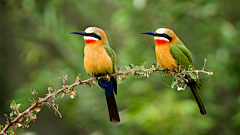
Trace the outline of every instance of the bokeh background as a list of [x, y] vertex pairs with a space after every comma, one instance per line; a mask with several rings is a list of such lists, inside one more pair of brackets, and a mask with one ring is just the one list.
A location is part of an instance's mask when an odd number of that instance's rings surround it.
[[60, 89], [63, 81], [58, 78], [68, 74], [68, 84], [73, 83], [80, 72], [82, 80], [89, 78], [84, 70], [83, 61], [84, 40], [81, 36], [68, 34], [72, 31], [83, 31], [86, 27], [95, 26], [103, 29], [107, 35], [110, 46], [116, 51], [118, 68], [123, 60], [123, 66], [130, 64], [143, 65], [146, 60], [145, 68], [150, 68], [152, 63], [156, 62], [153, 37], [140, 34], [147, 31], [154, 31], [158, 28], [163, 27], [172, 29], [191, 51], [196, 69], [202, 69], [205, 57], [208, 61], [205, 69], [214, 71], [214, 76], [203, 76], [200, 80], [202, 84], [200, 92], [207, 111], [207, 116], [202, 116], [189, 88], [184, 91], [179, 91], [170, 88], [171, 78], [160, 74], [150, 74], [149, 78], [128, 77], [118, 85], [118, 93], [116, 99], [120, 113], [121, 123], [115, 124], [109, 122], [107, 107], [103, 90], [94, 84], [92, 89], [87, 86], [78, 86], [76, 90], [79, 97], [72, 99], [67, 96], [62, 99], [58, 99], [54, 101], [59, 105], [59, 109], [62, 114], [63, 119], [56, 115], [53, 109], [43, 106], [35, 122], [31, 122], [29, 128], [24, 130], [18, 129], [18, 135], [42, 135], [46, 134], [53, 135], [131, 135], [186, 134], [202, 135], [206, 134], [233, 135], [240, 133], [240, 77], [239, 73], [240, 59], [240, 37], [240, 11], [239, 7], [240, 1], [228, 0], [160, 0], [156, 1], [150, 0], [21, 0], [0, 0], [0, 78], [1, 82], [0, 93], [0, 124], [4, 124], [6, 119], [3, 115], [11, 112], [9, 106], [12, 100], [22, 104], [22, 111], [31, 105], [27, 98], [32, 96], [29, 89], [34, 88], [42, 98], [48, 93], [47, 88]]

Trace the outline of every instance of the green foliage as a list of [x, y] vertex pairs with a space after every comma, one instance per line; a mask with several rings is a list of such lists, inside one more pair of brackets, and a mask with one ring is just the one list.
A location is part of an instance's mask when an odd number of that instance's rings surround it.
[[[70, 31], [83, 30], [89, 26], [96, 26], [102, 28], [106, 33], [110, 45], [116, 52], [118, 62], [116, 66], [120, 67], [120, 61], [124, 61], [123, 68], [130, 63], [134, 65], [142, 65], [146, 61], [145, 68], [151, 68], [151, 63], [156, 62], [154, 47], [154, 39], [139, 34], [146, 31], [154, 31], [158, 28], [165, 27], [172, 29], [188, 48], [192, 52], [194, 65], [196, 69], [202, 68], [202, 60], [207, 57], [208, 63], [205, 68], [207, 72], [210, 69], [214, 71], [214, 76], [208, 77], [199, 73], [201, 85], [200, 93], [203, 99], [208, 114], [204, 117], [199, 114], [197, 106], [189, 89], [179, 92], [171, 89], [172, 77], [150, 72], [149, 78], [143, 77], [139, 78], [127, 77], [118, 86], [118, 93], [116, 100], [120, 112], [121, 124], [115, 124], [109, 123], [106, 103], [103, 90], [97, 87], [92, 88], [80, 86], [75, 89], [78, 93], [78, 97], [73, 99], [67, 97], [58, 100], [63, 119], [59, 119], [52, 110], [44, 108], [38, 116], [38, 120], [31, 124], [31, 129], [18, 131], [19, 134], [26, 134], [30, 131], [39, 134], [108, 134], [126, 135], [137, 134], [227, 134], [231, 135], [239, 134], [240, 119], [239, 110], [240, 101], [239, 94], [240, 83], [239, 66], [240, 40], [239, 7], [240, 1], [209, 0], [205, 1], [196, 0], [192, 1], [181, 0], [177, 1], [169, 0], [156, 1], [150, 0], [123, 0], [119, 1], [109, 0], [74, 0], [70, 1], [62, 0], [42, 1], [32, 0], [2, 0], [0, 4], [0, 27], [1, 31], [0, 36], [0, 78], [1, 82], [0, 107], [0, 125], [4, 125], [6, 121], [4, 114], [14, 112], [9, 106], [13, 99], [22, 105], [20, 111], [35, 102], [35, 97], [27, 89], [32, 88], [36, 89], [39, 97], [44, 97], [49, 86], [53, 87], [52, 93], [61, 86], [63, 80], [56, 77], [68, 74], [67, 83], [75, 82], [75, 76], [82, 72], [81, 79], [88, 78], [83, 65], [83, 55], [84, 42], [82, 37], [69, 35]], [[33, 97], [29, 102], [29, 97]]]
[[[61, 100], [66, 94], [69, 95], [72, 99], [76, 96], [76, 91], [74, 91], [74, 87], [80, 85], [84, 82], [88, 84], [92, 87], [85, 79], [82, 83], [82, 81], [80, 81], [79, 75], [76, 80], [76, 82], [80, 82], [78, 84], [74, 85], [76, 83], [69, 85], [66, 84], [67, 78], [67, 76], [59, 79], [62, 79], [64, 84], [62, 89], [56, 90], [52, 94], [51, 91], [53, 90], [52, 87], [48, 87], [48, 92], [47, 96], [43, 98], [37, 97], [37, 93], [35, 89], [30, 89], [31, 94], [36, 98], [30, 97], [29, 100], [31, 102], [32, 106], [27, 109], [22, 113], [20, 113], [18, 109], [20, 109], [21, 104], [15, 104], [17, 103], [13, 100], [11, 104], [10, 103], [10, 107], [13, 111], [10, 113], [10, 117], [7, 115], [4, 116], [7, 118], [5, 129], [2, 129], [0, 133], [3, 132], [11, 133], [15, 131], [17, 127], [22, 128], [29, 127], [28, 123], [32, 120], [36, 120], [36, 115], [41, 109], [41, 108], [44, 104], [48, 106], [48, 108], [53, 108], [60, 116], [62, 119], [62, 116], [58, 109], [58, 104], [55, 104], [55, 99], [57, 99], [59, 94], [62, 93], [61, 96]], [[94, 79], [98, 79], [102, 78], [106, 79], [110, 82], [110, 76], [114, 76], [113, 75], [117, 78], [119, 78], [119, 83], [121, 78], [123, 81], [126, 77], [126, 74], [137, 77], [142, 76], [149, 77], [149, 73], [154, 71], [161, 72], [159, 71], [165, 72], [172, 75], [174, 80], [171, 85], [172, 90], [176, 85], [178, 90], [184, 90], [185, 88], [178, 87], [185, 83], [183, 82], [189, 81], [184, 78], [186, 74], [190, 76], [191, 79], [197, 79], [196, 75], [194, 75], [194, 73], [201, 72], [208, 74], [208, 72], [204, 71], [205, 63], [206, 65], [206, 59], [205, 62], [204, 66], [202, 70], [195, 70], [187, 71], [183, 69], [179, 68], [179, 71], [175, 72], [170, 71], [166, 70], [159, 70], [155, 64], [152, 64], [152, 68], [148, 69], [144, 69], [145, 62], [143, 66], [134, 66], [133, 64], [129, 64], [129, 66], [124, 67], [128, 70], [124, 72], [120, 71], [117, 71], [119, 72], [112, 74], [108, 74]], [[52, 101], [50, 101], [51, 96], [52, 97]], [[119, 75], [123, 76], [122, 79]], [[7, 130], [9, 129], [15, 129], [13, 130]], [[181, 81], [181, 84], [178, 82]], [[24, 121], [24, 123], [21, 122]]]

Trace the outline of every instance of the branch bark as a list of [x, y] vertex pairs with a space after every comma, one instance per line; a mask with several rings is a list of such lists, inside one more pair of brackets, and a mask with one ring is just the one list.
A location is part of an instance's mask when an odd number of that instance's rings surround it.
[[[149, 77], [149, 74], [156, 71], [160, 72], [169, 73], [167, 74], [177, 75], [181, 78], [184, 73], [178, 73], [173, 71], [163, 70], [156, 68], [145, 69], [144, 66], [140, 66], [140, 67], [137, 66], [133, 68], [128, 68], [127, 71], [123, 72], [121, 70], [122, 65], [117, 73], [116, 73], [98, 77], [92, 77], [86, 80], [82, 81], [79, 79], [80, 73], [79, 75], [74, 83], [70, 85], [66, 85], [66, 78], [62, 78], [64, 79], [64, 87], [60, 89], [55, 92], [51, 93], [50, 90], [52, 90], [50, 86], [48, 89], [48, 93], [50, 93], [45, 97], [41, 99], [38, 98], [36, 93], [34, 93], [34, 94], [36, 101], [35, 103], [31, 105], [31, 106], [21, 113], [20, 113], [18, 109], [16, 107], [17, 112], [17, 116], [16, 118], [12, 120], [5, 113], [5, 117], [8, 119], [9, 123], [7, 123], [0, 133], [0, 135], [2, 135], [6, 134], [9, 128], [15, 124], [15, 125], [19, 124], [19, 123], [23, 125], [23, 127], [28, 127], [21, 123], [21, 118], [26, 115], [31, 115], [29, 116], [33, 121], [34, 119], [32, 116], [31, 111], [36, 108], [41, 104], [48, 102], [53, 109], [62, 117], [60, 112], [53, 105], [49, 100], [51, 97], [55, 97], [57, 94], [62, 93], [66, 93], [66, 89], [67, 90], [71, 89], [72, 90], [77, 86], [83, 84], [89, 84], [90, 88], [91, 87], [90, 82], [97, 80], [99, 78], [103, 78], [114, 77], [120, 75], [124, 76], [121, 78], [124, 79], [126, 78], [128, 74], [133, 75], [137, 74], [139, 75], [143, 75], [138, 73], [138, 71], [144, 71], [146, 77]], [[204, 71], [204, 68], [206, 63], [206, 61], [202, 70], [186, 71], [184, 72], [187, 73], [198, 72], [202, 72], [208, 74], [208, 75], [212, 75], [211, 72]]]

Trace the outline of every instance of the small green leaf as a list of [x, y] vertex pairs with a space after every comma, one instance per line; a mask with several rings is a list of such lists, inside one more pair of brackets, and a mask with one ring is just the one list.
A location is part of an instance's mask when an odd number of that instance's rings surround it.
[[139, 74], [135, 73], [134, 75], [135, 77], [139, 77]]
[[32, 95], [35, 95], [36, 94], [36, 90], [35, 90], [31, 88], [29, 89]]
[[143, 76], [147, 76], [147, 74], [148, 73], [144, 72]]
[[196, 79], [196, 75], [192, 73], [189, 73], [190, 77], [195, 80]]
[[10, 113], [10, 117], [14, 116], [14, 112], [13, 111]]
[[42, 103], [37, 106], [41, 106], [40, 107], [44, 105], [44, 103]]
[[56, 95], [55, 94], [52, 96], [55, 100], [56, 99]]
[[70, 85], [68, 88], [68, 90], [73, 90], [73, 87]]
[[149, 71], [149, 73], [151, 73], [156, 69], [154, 68], [150, 68]]
[[135, 72], [138, 73], [136, 74], [142, 75], [146, 72], [140, 70]]
[[130, 69], [133, 69], [134, 67], [134, 65], [133, 64], [129, 64]]
[[1, 130], [5, 127], [3, 125], [0, 125], [0, 130]]
[[154, 62], [153, 64], [152, 62], [152, 68], [158, 67], [156, 66], [158, 65]]
[[15, 105], [16, 107], [16, 101], [15, 103], [14, 99], [10, 105], [10, 107], [12, 110], [16, 110]]
[[128, 70], [131, 68], [128, 66], [123, 66]]
[[21, 105], [21, 103], [20, 103], [15, 106], [19, 109]]
[[61, 96], [61, 99], [67, 94], [63, 93]]
[[135, 71], [132, 71], [132, 74], [135, 74]]
[[19, 128], [22, 127], [22, 124], [19, 123], [18, 126]]
[[9, 128], [8, 132], [13, 135], [15, 134], [14, 131]]
[[175, 81], [178, 77], [178, 75], [176, 75], [172, 77], [174, 78], [172, 79], [175, 79]]
[[51, 106], [48, 102], [44, 103], [50, 108], [51, 108]]
[[158, 68], [159, 70], [163, 70], [163, 68], [159, 66]]
[[33, 97], [29, 97], [28, 101], [29, 100], [31, 102], [36, 102], [34, 98]]
[[54, 90], [52, 88], [52, 87], [48, 87], [48, 91]]
[[172, 89], [177, 85], [178, 81], [177, 80], [173, 82], [172, 81], [171, 87]]

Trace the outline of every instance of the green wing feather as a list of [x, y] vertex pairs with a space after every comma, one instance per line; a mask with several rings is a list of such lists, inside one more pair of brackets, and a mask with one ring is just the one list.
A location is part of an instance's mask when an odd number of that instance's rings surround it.
[[112, 61], [113, 65], [113, 73], [116, 73], [116, 55], [114, 51], [110, 46], [106, 45], [104, 47], [107, 53], [110, 57]]
[[[113, 73], [116, 73], [116, 54], [112, 48], [108, 45], [104, 45], [104, 47], [107, 53], [110, 57], [112, 61], [113, 65]], [[115, 77], [113, 77], [114, 81], [113, 87], [114, 89], [115, 94], [117, 94], [117, 81]]]
[[[192, 61], [192, 56], [190, 51], [182, 44], [178, 45], [172, 45], [170, 49], [170, 52], [175, 60], [176, 60], [178, 65], [183, 65], [186, 70], [187, 68], [188, 70], [189, 66], [194, 69], [194, 67]], [[197, 78], [195, 81], [198, 88], [200, 88], [200, 82]]]
[[[191, 68], [195, 69], [194, 68], [192, 61], [192, 56], [190, 51], [186, 48], [182, 42], [178, 42], [180, 43], [177, 45], [172, 45], [170, 49], [170, 52], [173, 57], [177, 62], [178, 65], [183, 65], [185, 69], [188, 69], [191, 64]], [[190, 88], [196, 100], [200, 110], [201, 114], [206, 115], [206, 111], [202, 100], [200, 95], [196, 87], [200, 88], [200, 83], [198, 79], [194, 80], [192, 79], [187, 80], [189, 81], [188, 85]], [[187, 76], [185, 76], [188, 78], [191, 78]]]
[[191, 53], [185, 46], [181, 45], [172, 45], [170, 49], [170, 52], [175, 60], [176, 60], [178, 65], [183, 65], [184, 67], [184, 68], [188, 69], [189, 65], [193, 65], [192, 62], [192, 58]]

